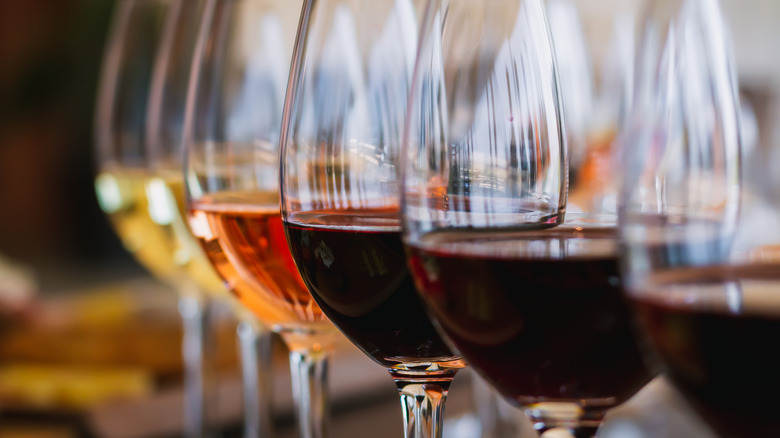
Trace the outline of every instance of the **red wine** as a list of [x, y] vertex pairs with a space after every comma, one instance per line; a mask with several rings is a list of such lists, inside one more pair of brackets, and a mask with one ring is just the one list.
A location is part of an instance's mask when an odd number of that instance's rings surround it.
[[631, 329], [631, 314], [622, 293], [617, 261], [614, 229], [559, 226], [547, 230], [479, 232], [465, 230], [433, 232], [422, 237], [420, 246], [411, 247], [411, 262], [413, 273], [435, 320], [464, 359], [509, 399], [521, 405], [550, 401], [575, 401], [602, 411], [627, 399], [645, 384], [650, 377]]
[[285, 228], [292, 253], [302, 277], [312, 295], [327, 316], [352, 342], [377, 362], [385, 366], [425, 366], [431, 363], [441, 363], [447, 366], [460, 366], [460, 362], [438, 335], [425, 312], [409, 273], [397, 219], [391, 216], [395, 212], [378, 210], [366, 212], [317, 212], [296, 214], [294, 222], [285, 222]]
[[723, 436], [768, 437], [780, 436], [780, 417], [777, 412], [780, 390], [780, 270], [777, 266], [741, 266], [688, 269], [666, 272], [651, 278], [651, 286], [637, 291], [633, 297], [641, 327], [658, 355], [667, 375], [703, 416]]

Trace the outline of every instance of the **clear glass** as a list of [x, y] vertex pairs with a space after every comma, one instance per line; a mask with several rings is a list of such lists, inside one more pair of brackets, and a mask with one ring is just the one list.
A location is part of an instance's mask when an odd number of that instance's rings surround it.
[[274, 436], [272, 407], [273, 367], [273, 333], [260, 323], [254, 315], [244, 309], [237, 311], [240, 315], [237, 330], [243, 391], [244, 421], [244, 438], [270, 437]]
[[397, 167], [422, 6], [409, 0], [352, 0], [305, 1], [295, 47], [282, 127], [282, 210], [286, 235], [298, 268], [309, 291], [328, 317], [353, 343], [377, 363], [388, 369], [400, 393], [406, 437], [441, 437], [443, 406], [453, 377], [464, 364], [440, 338], [423, 309], [410, 274], [401, 239]]
[[[776, 412], [776, 395], [780, 387], [776, 371], [780, 358], [776, 351], [780, 312], [780, 272], [777, 227], [778, 198], [771, 181], [777, 170], [767, 159], [745, 176], [752, 184], [743, 186], [741, 171], [742, 152], [741, 116], [731, 35], [718, 0], [666, 0], [649, 3], [643, 18], [638, 49], [636, 79], [632, 110], [623, 138], [625, 165], [620, 212], [620, 232], [625, 245], [623, 263], [628, 297], [636, 309], [638, 325], [661, 370], [721, 436], [778, 436], [780, 425]], [[774, 42], [743, 49], [760, 56], [772, 56]], [[751, 7], [738, 14], [757, 20]]]
[[594, 10], [579, 6], [577, 0], [548, 0], [546, 4], [554, 43], [564, 105], [569, 163], [569, 189], [567, 207], [569, 213], [596, 213], [617, 214], [618, 184], [614, 162], [619, 152], [617, 145], [618, 132], [624, 122], [632, 91], [636, 21], [640, 7], [638, 0], [622, 0], [617, 4], [601, 5]]
[[471, 379], [471, 386], [472, 398], [479, 429], [479, 438], [533, 437], [538, 435], [529, 419], [514, 406], [506, 402], [503, 397], [478, 374], [472, 372]]
[[[628, 399], [650, 379], [630, 329], [631, 317], [620, 286], [615, 212], [581, 207], [568, 211], [567, 196], [571, 180], [566, 140], [574, 135], [565, 128], [561, 90], [544, 2], [537, 0], [509, 1], [431, 1], [422, 26], [418, 56], [412, 81], [402, 160], [402, 207], [405, 242], [413, 272], [424, 301], [440, 330], [468, 363], [511, 403], [522, 408], [543, 436], [593, 436], [607, 410]], [[596, 181], [580, 177], [577, 186], [595, 188]]]
[[337, 334], [304, 286], [291, 257], [281, 224], [278, 181], [279, 154], [277, 148], [282, 110], [293, 42], [301, 5], [287, 0], [208, 0], [196, 47], [185, 118], [186, 180], [190, 224], [211, 262], [241, 304], [254, 314], [262, 323], [281, 335], [289, 348], [298, 423], [302, 437], [324, 437], [327, 432], [327, 360]]
[[98, 170], [95, 185], [100, 206], [107, 215], [124, 245], [140, 263], [159, 279], [173, 286], [180, 294], [179, 310], [183, 320], [184, 334], [182, 344], [184, 364], [184, 410], [183, 435], [187, 437], [203, 437], [208, 433], [209, 371], [209, 299], [202, 290], [218, 290], [220, 283], [210, 272], [197, 245], [189, 234], [182, 215], [184, 200], [181, 179], [155, 178], [147, 144], [149, 99], [156, 53], [168, 43], [180, 10], [180, 3], [155, 0], [122, 0], [117, 3], [103, 62], [95, 122], [96, 147]]
[[576, 0], [548, 0], [546, 4], [555, 51], [561, 92], [566, 104], [564, 106], [569, 164], [574, 171], [580, 168], [587, 152], [589, 137], [593, 129], [595, 114], [598, 109], [596, 106], [595, 73], [587, 38], [584, 32]]
[[[214, 300], [225, 302], [235, 310], [234, 314], [241, 320], [237, 343], [240, 349], [244, 399], [244, 430], [246, 438], [271, 435], [270, 401], [266, 389], [262, 395], [258, 393], [270, 377], [257, 374], [271, 372], [270, 368], [259, 367], [257, 354], [270, 355], [270, 332], [261, 325], [252, 314], [240, 308], [214, 270], [207, 257], [187, 225], [184, 189], [183, 156], [183, 135], [186, 101], [194, 51], [206, 4], [205, 0], [171, 0], [154, 64], [146, 121], [146, 172], [143, 176], [152, 219], [165, 228], [172, 237], [171, 252], [184, 271], [179, 281], [195, 294], [190, 300], [198, 300], [193, 304], [181, 304], [186, 324], [208, 328], [208, 321], [202, 320], [208, 312], [198, 311], [204, 306], [210, 306]], [[184, 399], [197, 399], [198, 394], [203, 393], [206, 401], [213, 399], [213, 370], [201, 370], [188, 374], [185, 388], [193, 394]], [[193, 351], [195, 361], [200, 354], [210, 358], [213, 352], [207, 342], [209, 333], [192, 328], [186, 330], [185, 351]], [[188, 406], [186, 412], [189, 418], [203, 417], [213, 406]], [[202, 365], [206, 367], [214, 361], [205, 360]]]

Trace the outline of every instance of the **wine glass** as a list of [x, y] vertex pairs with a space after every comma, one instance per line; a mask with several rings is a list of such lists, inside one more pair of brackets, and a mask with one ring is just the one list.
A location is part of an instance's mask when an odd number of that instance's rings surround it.
[[615, 214], [600, 210], [567, 212], [569, 172], [562, 102], [545, 8], [541, 0], [506, 1], [496, 0], [447, 2], [431, 1], [423, 23], [411, 91], [402, 158], [402, 204], [404, 237], [417, 286], [436, 325], [465, 360], [510, 402], [522, 408], [543, 436], [593, 436], [607, 410], [626, 400], [650, 379], [630, 329], [630, 314], [621, 292]]
[[280, 140], [282, 150], [281, 169], [282, 210], [286, 235], [295, 261], [309, 291], [325, 313], [347, 338], [378, 364], [387, 368], [398, 387], [402, 406], [406, 437], [441, 437], [442, 411], [450, 383], [464, 363], [444, 343], [425, 314], [408, 269], [400, 231], [397, 163], [417, 38], [420, 5], [408, 0], [378, 0], [318, 2], [306, 0], [296, 42]]
[[161, 41], [164, 27], [168, 29], [175, 9], [166, 2], [155, 0], [123, 0], [117, 2], [102, 68], [95, 120], [96, 147], [98, 170], [95, 185], [99, 203], [125, 246], [147, 270], [180, 292], [180, 311], [184, 324], [184, 337], [182, 345], [185, 372], [184, 435], [188, 437], [202, 437], [206, 432], [205, 358], [204, 341], [207, 318], [195, 279], [201, 280], [201, 284], [212, 284], [203, 270], [198, 258], [198, 248], [189, 242], [188, 232], [176, 207], [177, 195], [163, 180], [157, 181], [152, 177], [145, 136], [148, 104], [155, 53]]
[[[244, 399], [244, 433], [247, 438], [271, 435], [270, 388], [271, 332], [263, 328], [251, 314], [235, 303], [187, 226], [184, 187], [184, 175], [182, 171], [183, 144], [182, 140], [188, 87], [196, 41], [206, 5], [206, 0], [172, 0], [169, 6], [160, 43], [158, 47], [152, 75], [146, 121], [146, 136], [145, 140], [147, 168], [145, 190], [152, 219], [164, 229], [171, 243], [170, 253], [174, 255], [176, 263], [182, 267], [181, 285], [192, 292], [182, 296], [180, 308], [188, 326], [185, 330], [185, 355], [200, 364], [199, 355], [211, 356], [214, 346], [208, 343], [208, 314], [214, 300], [228, 302], [240, 320], [238, 329]], [[211, 378], [214, 371], [206, 369], [188, 373], [185, 388], [196, 392], [185, 399], [200, 399], [205, 389], [213, 392], [213, 381], [204, 382], [204, 377]], [[190, 416], [201, 417], [203, 412], [193, 412]], [[261, 368], [258, 362], [258, 353], [263, 363]], [[203, 409], [197, 405], [192, 409]]]
[[185, 119], [184, 140], [186, 154], [185, 173], [190, 225], [216, 270], [240, 302], [264, 324], [279, 333], [289, 348], [293, 390], [302, 437], [323, 437], [327, 428], [326, 372], [328, 356], [337, 334], [306, 289], [296, 269], [284, 236], [279, 208], [278, 168], [279, 158], [277, 145], [284, 97], [300, 3], [283, 0], [208, 0], [193, 60]]
[[[780, 313], [780, 271], [775, 220], [769, 228], [759, 225], [768, 212], [777, 211], [777, 197], [770, 194], [757, 201], [745, 200], [740, 171], [741, 152], [740, 113], [730, 34], [719, 2], [714, 0], [656, 1], [645, 10], [637, 61], [636, 80], [632, 112], [623, 137], [626, 161], [621, 198], [620, 228], [625, 247], [623, 258], [627, 293], [636, 310], [638, 324], [666, 376], [721, 436], [779, 436], [780, 422], [776, 414], [776, 394], [780, 387], [776, 372], [780, 359], [776, 350]], [[769, 166], [755, 169], [750, 179], [768, 183], [773, 172]]]

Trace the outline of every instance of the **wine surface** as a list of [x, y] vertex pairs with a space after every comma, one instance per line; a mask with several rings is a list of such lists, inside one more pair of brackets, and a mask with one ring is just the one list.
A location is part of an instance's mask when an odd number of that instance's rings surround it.
[[192, 228], [217, 271], [241, 302], [266, 324], [283, 329], [299, 330], [304, 323], [319, 325], [328, 321], [307, 290], [295, 266], [285, 236], [278, 204], [278, 194], [246, 193], [231, 194], [226, 193], [219, 199], [209, 198], [194, 203], [190, 216]]
[[98, 174], [95, 184], [100, 206], [107, 215], [125, 247], [135, 256], [137, 260], [155, 276], [180, 288], [194, 281], [203, 291], [218, 294], [225, 293], [226, 289], [188, 228], [184, 214], [184, 193], [182, 177], [179, 173], [165, 174], [155, 174], [142, 170], [131, 170], [117, 169]]
[[548, 401], [574, 401], [593, 408], [606, 409], [624, 401], [642, 387], [650, 378], [632, 332], [628, 305], [623, 296], [618, 269], [614, 229], [570, 227], [563, 225], [552, 229], [519, 232], [515, 231], [472, 232], [463, 230], [434, 232], [423, 236], [419, 245], [410, 248], [412, 269], [426, 303], [442, 329], [467, 362], [483, 375], [509, 400], [524, 405]]
[[398, 221], [391, 210], [296, 213], [293, 221], [284, 224], [294, 258], [307, 286], [328, 317], [352, 342], [377, 362], [388, 367], [426, 367], [433, 362], [458, 367], [461, 363], [445, 344], [435, 330], [425, 312], [408, 269]]
[[776, 266], [746, 266], [669, 270], [652, 278], [647, 287], [632, 294], [640, 325], [659, 357], [665, 373], [722, 436], [780, 436], [780, 418], [777, 414], [777, 396], [780, 392], [780, 351], [777, 346], [780, 335], [780, 269]]

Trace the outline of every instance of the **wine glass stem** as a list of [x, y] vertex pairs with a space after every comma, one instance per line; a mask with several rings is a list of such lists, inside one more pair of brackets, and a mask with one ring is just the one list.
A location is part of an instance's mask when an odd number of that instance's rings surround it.
[[565, 437], [578, 438], [592, 438], [596, 436], [598, 426], [582, 426], [580, 427], [567, 428], [557, 427], [545, 427], [537, 428], [537, 432], [539, 432], [541, 438], [561, 438]]
[[183, 330], [182, 351], [184, 366], [184, 407], [183, 436], [187, 438], [201, 438], [207, 435], [208, 423], [205, 415], [209, 410], [206, 405], [213, 387], [211, 383], [212, 373], [210, 367], [213, 350], [210, 340], [210, 302], [208, 298], [192, 293], [186, 293], [181, 296], [178, 307], [183, 323]]
[[271, 408], [272, 392], [272, 332], [266, 329], [248, 316], [244, 316], [237, 329], [241, 366], [244, 406], [244, 438], [270, 438], [273, 433]]
[[403, 410], [404, 438], [441, 438], [442, 433], [444, 405], [450, 384], [455, 374], [454, 369], [444, 373], [436, 373], [434, 377], [427, 373], [415, 374], [400, 374], [395, 371], [391, 370], [400, 395], [401, 406]]
[[595, 408], [587, 409], [575, 404], [561, 402], [557, 403], [540, 403], [524, 408], [524, 412], [534, 425], [534, 429], [544, 438], [568, 437], [575, 438], [591, 438], [596, 436], [597, 431], [603, 420], [605, 412], [604, 408]]
[[328, 351], [319, 349], [308, 349], [304, 350], [290, 350], [290, 359], [291, 375], [293, 396], [296, 407], [297, 421], [301, 438], [326, 438], [329, 425], [329, 421], [327, 385]]

